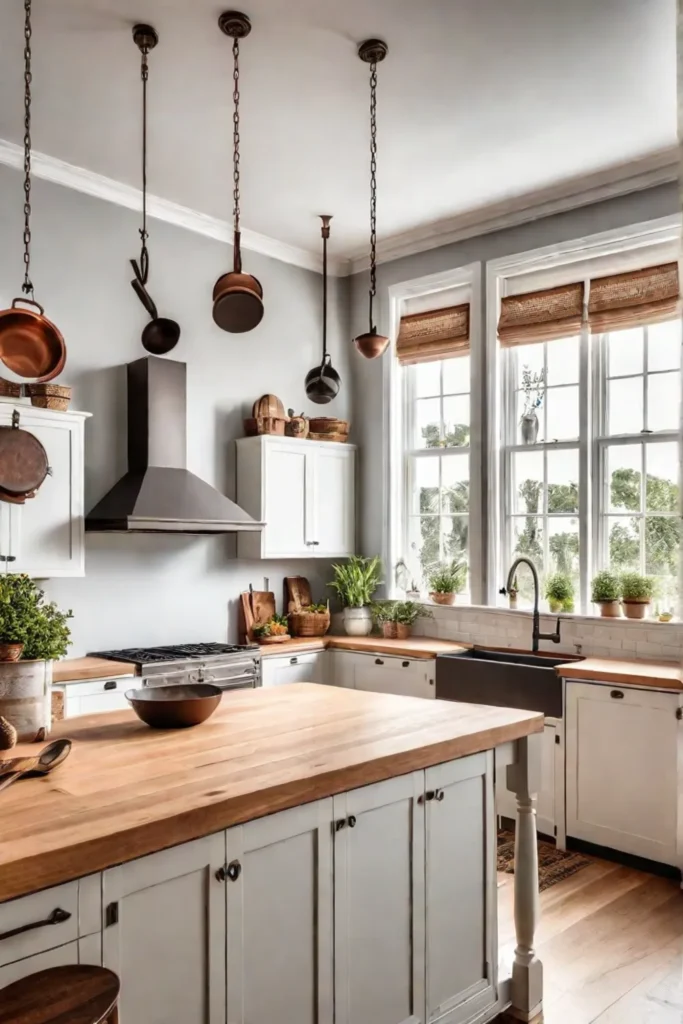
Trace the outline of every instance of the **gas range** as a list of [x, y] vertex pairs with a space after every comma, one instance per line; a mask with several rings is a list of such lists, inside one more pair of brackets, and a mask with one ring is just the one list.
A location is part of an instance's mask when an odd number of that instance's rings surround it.
[[261, 681], [260, 662], [260, 652], [257, 645], [237, 645], [214, 643], [189, 644], [92, 652], [91, 656], [134, 664], [136, 675], [141, 677], [142, 685], [158, 685], [181, 684], [191, 682], [209, 682], [223, 689], [228, 689], [260, 686]]

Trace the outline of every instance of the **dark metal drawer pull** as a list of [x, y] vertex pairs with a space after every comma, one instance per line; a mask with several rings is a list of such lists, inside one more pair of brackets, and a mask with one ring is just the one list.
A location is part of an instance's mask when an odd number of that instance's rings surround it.
[[114, 690], [117, 689], [117, 683], [114, 679], [109, 681], [105, 682], [103, 689], [106, 691]]
[[610, 693], [611, 698], [616, 699], [623, 699], [624, 697], [624, 692], [619, 690], [612, 690]]
[[378, 665], [383, 665], [384, 663], [384, 661], [382, 659], [378, 658], [375, 659], [375, 664]]
[[45, 919], [40, 921], [18, 927], [0, 934], [0, 941], [12, 938], [18, 935], [47, 926], [60, 924], [66, 922], [71, 918], [72, 914], [58, 907]]
[[434, 800], [437, 792], [433, 790], [429, 790], [422, 794], [418, 798], [418, 802], [421, 803]]
[[298, 663], [298, 657], [295, 656], [290, 658], [290, 665], [297, 665]]
[[403, 661], [401, 666], [405, 668], [410, 666], [410, 662], [408, 661]]

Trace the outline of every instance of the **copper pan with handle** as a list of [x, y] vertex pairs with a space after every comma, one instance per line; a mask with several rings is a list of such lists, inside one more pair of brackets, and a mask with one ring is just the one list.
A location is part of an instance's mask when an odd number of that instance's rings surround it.
[[16, 504], [22, 504], [35, 495], [45, 479], [51, 472], [46, 451], [39, 439], [30, 432], [21, 428], [19, 411], [14, 409], [11, 426], [0, 426], [0, 501]]

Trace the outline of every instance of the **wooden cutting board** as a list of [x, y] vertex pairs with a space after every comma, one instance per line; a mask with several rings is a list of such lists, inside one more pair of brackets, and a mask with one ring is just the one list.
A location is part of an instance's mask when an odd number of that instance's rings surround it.
[[307, 607], [312, 603], [311, 591], [309, 582], [306, 577], [298, 576], [285, 577], [284, 582], [284, 608], [287, 613], [293, 603], [297, 609]]
[[242, 631], [247, 642], [253, 642], [253, 625], [264, 623], [270, 619], [276, 612], [275, 596], [273, 592], [254, 591], [241, 593]]

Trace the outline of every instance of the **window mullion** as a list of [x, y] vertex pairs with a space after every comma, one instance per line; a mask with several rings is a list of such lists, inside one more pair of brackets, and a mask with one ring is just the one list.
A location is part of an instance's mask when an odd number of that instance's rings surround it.
[[641, 446], [641, 506], [640, 533], [640, 571], [643, 575], [645, 571], [645, 519], [647, 498], [646, 479], [646, 469], [647, 463], [646, 448], [646, 444], [642, 441]]

